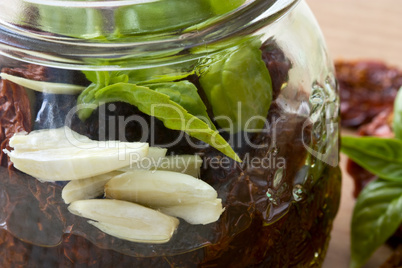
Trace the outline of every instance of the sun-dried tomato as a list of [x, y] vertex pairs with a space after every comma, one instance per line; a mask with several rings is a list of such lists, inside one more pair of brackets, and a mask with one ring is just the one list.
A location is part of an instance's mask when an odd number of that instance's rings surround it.
[[[378, 115], [369, 123], [361, 126], [358, 130], [357, 134], [361, 136], [374, 136], [386, 138], [390, 138], [394, 137], [392, 130], [392, 123], [393, 111], [391, 108], [387, 108]], [[346, 167], [347, 172], [350, 174], [354, 181], [355, 187], [354, 192], [354, 196], [357, 197], [362, 190], [368, 183], [377, 178], [376, 176], [363, 168], [353, 161], [349, 159], [348, 160]]]
[[46, 80], [45, 77], [47, 77], [47, 69], [46, 67], [37, 65], [30, 64], [19, 68], [2, 68], [1, 72], [16, 76], [17, 76], [32, 80], [42, 81]]
[[402, 267], [402, 245], [400, 245], [394, 252], [391, 256], [384, 264], [379, 267], [381, 268], [389, 268]]
[[266, 65], [268, 69], [271, 76], [273, 93], [273, 99], [276, 99], [280, 93], [283, 83], [288, 82], [288, 74], [289, 70], [292, 66], [290, 60], [286, 57], [284, 53], [278, 46], [275, 41], [270, 39], [263, 44], [261, 48], [262, 54], [262, 58]]
[[392, 128], [393, 113], [393, 109], [391, 108], [386, 108], [385, 110], [380, 113], [369, 123], [361, 126], [358, 130], [358, 135], [365, 136], [375, 136], [385, 138], [393, 138], [394, 136]]
[[31, 131], [32, 127], [31, 113], [30, 102], [26, 90], [22, 87], [7, 80], [1, 80], [0, 85], [0, 150], [1, 148], [0, 157], [1, 165], [12, 169], [12, 164], [11, 162], [3, 151], [5, 149], [10, 150], [9, 144], [9, 140], [15, 133], [24, 131], [27, 132]]
[[392, 107], [397, 92], [402, 85], [402, 72], [396, 68], [388, 66], [385, 63], [377, 61], [337, 61], [335, 64], [337, 76], [340, 88], [342, 125], [349, 127], [356, 127], [369, 122], [382, 111]]
[[[0, 164], [11, 169], [13, 165], [3, 151], [3, 149], [11, 149], [9, 146], [9, 139], [16, 133], [25, 131], [29, 133], [32, 129], [32, 109], [29, 97], [25, 88], [12, 82], [3, 79], [0, 83], [0, 150], [1, 148], [0, 157]], [[33, 80], [44, 81], [46, 80], [48, 68], [37, 65], [30, 64], [17, 68], [2, 68], [0, 72]]]

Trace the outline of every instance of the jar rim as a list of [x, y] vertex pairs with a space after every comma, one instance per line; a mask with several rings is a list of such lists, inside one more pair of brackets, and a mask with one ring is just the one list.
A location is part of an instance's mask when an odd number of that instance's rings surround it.
[[95, 7], [115, 7], [128, 6], [132, 5], [148, 3], [158, 1], [156, 0], [112, 0], [100, 1], [74, 0], [25, 0], [24, 2], [37, 4], [41, 4], [50, 6], [69, 7], [80, 7], [84, 8]]
[[[38, 64], [50, 67], [78, 70], [99, 70], [130, 69], [138, 67], [154, 66], [156, 63], [162, 65], [177, 61], [178, 55], [187, 50], [199, 47], [206, 47], [211, 44], [217, 43], [234, 36], [243, 36], [255, 33], [262, 27], [277, 21], [301, 0], [274, 0], [270, 1], [262, 0], [245, 0], [244, 4], [235, 10], [227, 13], [214, 20], [209, 24], [205, 25], [199, 24], [184, 31], [178, 32], [163, 32], [150, 35], [123, 38], [106, 42], [95, 39], [83, 39], [59, 35], [53, 35], [30, 28], [10, 23], [0, 19], [0, 55], [29, 63]], [[124, 2], [124, 4], [154, 2], [158, 0], [97, 1], [24, 0], [23, 1], [60, 5], [64, 3], [73, 3], [94, 5]], [[193, 56], [181, 57], [179, 61], [189, 61], [211, 53], [208, 49]], [[103, 59], [100, 65], [98, 59]]]

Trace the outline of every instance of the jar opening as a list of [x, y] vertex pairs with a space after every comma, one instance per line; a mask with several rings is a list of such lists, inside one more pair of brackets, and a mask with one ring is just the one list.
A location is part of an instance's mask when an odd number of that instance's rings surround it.
[[132, 5], [149, 3], [159, 1], [157, 0], [128, 0], [106, 1], [90, 1], [84, 0], [80, 1], [68, 0], [25, 0], [26, 3], [46, 5], [48, 6], [71, 7], [81, 7], [85, 8], [96, 7], [100, 8], [113, 7], [131, 6]]
[[223, 0], [218, 2], [214, 0], [196, 0], [192, 1], [172, 0], [87, 1], [25, 0], [19, 0], [17, 4], [0, 12], [0, 46], [2, 55], [32, 63], [36, 63], [48, 66], [75, 69], [92, 68], [93, 63], [111, 68], [130, 68], [134, 65], [142, 65], [151, 59], [183, 56], [187, 50], [197, 47], [203, 47], [232, 37], [255, 33], [262, 26], [277, 20], [299, 1], [295, 0], [280, 1], [274, 0]]

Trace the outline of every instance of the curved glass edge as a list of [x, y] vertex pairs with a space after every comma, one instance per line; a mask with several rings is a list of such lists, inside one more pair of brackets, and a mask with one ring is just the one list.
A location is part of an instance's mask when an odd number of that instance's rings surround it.
[[[156, 32], [139, 35], [132, 35], [122, 36], [114, 40], [101, 39], [97, 38], [82, 39], [58, 35], [48, 34], [13, 24], [0, 19], [0, 55], [30, 63], [52, 67], [76, 70], [104, 70], [142, 68], [149, 66], [164, 65], [179, 61], [190, 61], [223, 49], [230, 46], [230, 38], [238, 36], [252, 35], [262, 27], [276, 21], [289, 11], [299, 0], [276, 1], [278, 0], [262, 1], [247, 1], [239, 8], [231, 12], [195, 24], [180, 30]], [[188, 51], [196, 49], [196, 54]]]

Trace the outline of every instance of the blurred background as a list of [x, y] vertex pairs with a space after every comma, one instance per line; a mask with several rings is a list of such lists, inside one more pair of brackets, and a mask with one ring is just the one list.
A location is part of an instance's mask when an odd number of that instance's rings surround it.
[[310, 7], [313, 11], [320, 25], [326, 39], [329, 50], [334, 59], [344, 58], [349, 59], [369, 58], [383, 60], [390, 64], [402, 67], [402, 0], [397, 0], [306, 0]]
[[[334, 60], [369, 59], [380, 60], [392, 66], [396, 66], [402, 69], [402, 0], [306, 0], [316, 17], [324, 34], [330, 54]], [[354, 204], [354, 199], [352, 195], [353, 187], [353, 182], [345, 171], [345, 157], [342, 156], [343, 177], [342, 198], [340, 210], [336, 219], [328, 252], [323, 268], [344, 268], [348, 267], [350, 256], [350, 222]], [[391, 255], [391, 249], [384, 245], [374, 255], [364, 268], [377, 268]], [[353, 133], [353, 131], [342, 129], [343, 133]]]

